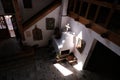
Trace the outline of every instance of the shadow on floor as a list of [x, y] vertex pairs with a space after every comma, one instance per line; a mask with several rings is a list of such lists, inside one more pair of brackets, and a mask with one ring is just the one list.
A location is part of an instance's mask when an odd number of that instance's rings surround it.
[[55, 58], [53, 57], [57, 54], [55, 54], [51, 52], [50, 52], [48, 47], [43, 47], [41, 48], [36, 48], [35, 51], [35, 59], [32, 63], [26, 64], [23, 60], [24, 66], [18, 66], [18, 67], [7, 70], [1, 70], [0, 73], [0, 80], [109, 80], [107, 79], [102, 77], [97, 75], [97, 74], [87, 71], [84, 70], [80, 71], [75, 70], [72, 66], [66, 63], [61, 63], [62, 66], [66, 67], [74, 73], [68, 76], [64, 76], [53, 66]]

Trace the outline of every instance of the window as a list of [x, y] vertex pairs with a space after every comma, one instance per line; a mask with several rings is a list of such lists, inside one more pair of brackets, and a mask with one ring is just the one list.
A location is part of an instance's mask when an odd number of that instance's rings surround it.
[[0, 29], [6, 29], [6, 24], [5, 23], [4, 16], [0, 16]]

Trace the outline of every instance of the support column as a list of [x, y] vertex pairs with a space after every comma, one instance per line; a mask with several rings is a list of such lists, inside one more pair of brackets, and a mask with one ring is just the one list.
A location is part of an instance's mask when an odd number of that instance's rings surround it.
[[17, 0], [12, 0], [15, 12], [15, 15], [18, 28], [21, 36], [22, 40], [25, 40], [23, 28], [22, 23], [22, 19], [20, 13], [19, 5]]
[[61, 17], [61, 28], [64, 28], [67, 22], [67, 15], [68, 3], [69, 0], [62, 0], [62, 7], [61, 12], [62, 10]]

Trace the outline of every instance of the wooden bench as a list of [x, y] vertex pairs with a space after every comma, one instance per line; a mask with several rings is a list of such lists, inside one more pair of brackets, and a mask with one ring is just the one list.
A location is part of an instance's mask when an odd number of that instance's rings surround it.
[[67, 62], [72, 65], [77, 64], [77, 58], [73, 55], [75, 54], [71, 53], [69, 54], [61, 55], [58, 57], [56, 59], [57, 62], [65, 62], [63, 61]]

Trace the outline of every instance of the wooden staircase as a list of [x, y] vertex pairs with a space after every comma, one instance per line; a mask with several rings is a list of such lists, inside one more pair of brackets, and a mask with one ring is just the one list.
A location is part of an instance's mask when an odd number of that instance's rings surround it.
[[13, 3], [14, 7], [16, 14], [15, 12], [16, 17], [16, 21], [18, 26], [19, 32], [20, 30], [21, 37], [23, 41], [25, 40], [24, 33], [24, 31], [31, 27], [31, 26], [40, 20], [51, 12], [59, 6], [61, 5], [61, 0], [55, 0], [50, 4], [40, 11], [33, 16], [28, 20], [23, 23], [22, 24], [22, 20], [19, 7], [18, 5], [19, 5], [17, 0], [13, 0]]
[[29, 28], [38, 21], [40, 20], [51, 12], [59, 6], [61, 5], [61, 1], [59, 0], [56, 1], [56, 0], [55, 1], [40, 11], [35, 15], [30, 18], [30, 19], [23, 23], [23, 31], [24, 31]]

